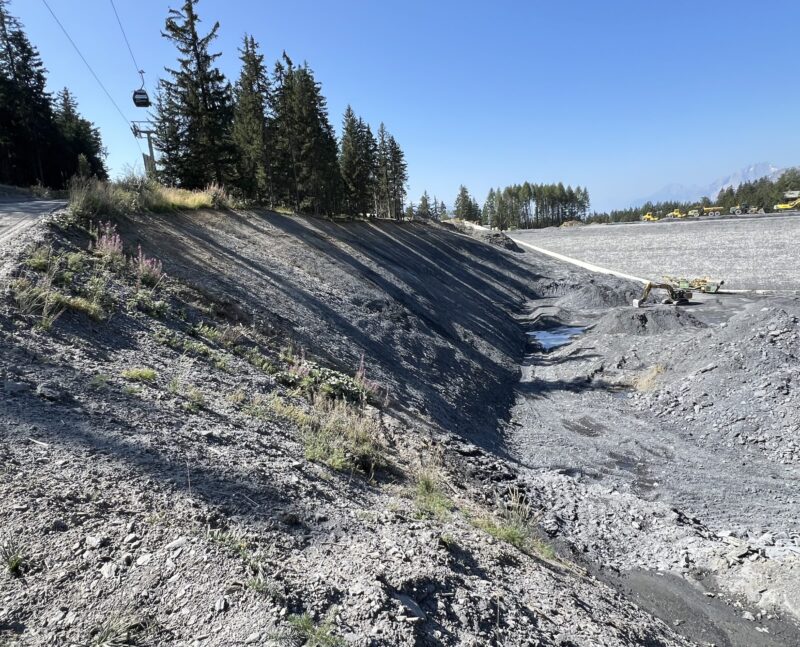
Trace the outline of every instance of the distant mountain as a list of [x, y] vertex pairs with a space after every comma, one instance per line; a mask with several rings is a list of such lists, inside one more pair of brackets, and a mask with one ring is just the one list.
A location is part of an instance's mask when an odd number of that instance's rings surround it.
[[699, 185], [669, 184], [653, 194], [635, 201], [632, 206], [638, 206], [648, 202], [660, 202], [671, 201], [692, 202], [706, 196], [714, 200], [718, 194], [720, 190], [731, 187], [735, 188], [744, 183], [767, 177], [773, 180], [777, 179], [786, 169], [779, 168], [769, 163], [764, 162], [750, 165], [728, 176], [716, 180], [705, 186]]

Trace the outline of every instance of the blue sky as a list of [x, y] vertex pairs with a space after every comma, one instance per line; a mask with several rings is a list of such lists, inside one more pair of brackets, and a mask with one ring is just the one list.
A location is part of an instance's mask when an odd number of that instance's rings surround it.
[[[490, 187], [526, 180], [587, 185], [596, 210], [622, 206], [669, 183], [703, 184], [754, 162], [768, 161], [778, 166], [800, 165], [800, 85], [797, 81], [800, 4], [795, 0], [605, 0], [452, 1], [384, 0], [201, 0], [197, 9], [207, 28], [219, 19], [220, 67], [233, 80], [238, 75], [238, 47], [245, 32], [254, 34], [270, 62], [285, 49], [295, 61], [308, 60], [322, 86], [337, 131], [347, 103], [374, 126], [383, 120], [406, 152], [413, 201], [426, 189], [451, 205], [461, 182], [482, 201]], [[101, 127], [113, 175], [131, 164], [141, 164], [139, 150], [124, 123], [39, 0], [12, 0], [11, 6], [42, 53], [53, 91], [67, 84], [76, 94], [83, 114]], [[129, 120], [146, 118], [131, 102], [130, 93], [139, 82], [108, 0], [47, 0]], [[175, 51], [160, 35], [168, 7], [181, 5], [181, 0], [115, 0], [140, 66], [144, 67], [151, 92], [164, 67], [174, 63]]]

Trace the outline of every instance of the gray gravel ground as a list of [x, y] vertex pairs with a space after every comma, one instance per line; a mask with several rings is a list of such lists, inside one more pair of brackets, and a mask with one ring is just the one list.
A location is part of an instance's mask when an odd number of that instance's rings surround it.
[[800, 214], [775, 217], [687, 221], [667, 221], [610, 225], [595, 225], [527, 231], [522, 230], [510, 232], [512, 238], [567, 256], [620, 272], [658, 281], [665, 275], [690, 277], [707, 276], [725, 280], [728, 289], [800, 290], [800, 265], [798, 261], [798, 243], [800, 239]]
[[[0, 573], [0, 642], [22, 645], [102, 644], [104, 627], [148, 629], [140, 645], [275, 645], [289, 614], [307, 612], [319, 623], [326, 617], [348, 645], [546, 645], [590, 647], [708, 645], [780, 647], [799, 644], [800, 561], [794, 553], [799, 502], [791, 499], [796, 453], [775, 450], [795, 438], [797, 336], [796, 302], [742, 299], [738, 316], [719, 303], [682, 310], [628, 308], [638, 286], [590, 274], [536, 255], [511, 251], [502, 237], [479, 235], [490, 245], [443, 228], [411, 223], [344, 223], [263, 213], [201, 213], [140, 217], [120, 224], [127, 246], [161, 258], [171, 276], [146, 300], [129, 275], [107, 279], [112, 316], [99, 322], [69, 310], [44, 332], [7, 297], [0, 305], [0, 519], [0, 541], [24, 551], [22, 574]], [[274, 399], [309, 412], [309, 398], [277, 377], [303, 349], [323, 364], [353, 374], [363, 354], [369, 377], [389, 388], [389, 401], [362, 410], [376, 421], [389, 464], [371, 477], [334, 470], [306, 455], [302, 418], [268, 406]], [[532, 345], [518, 381], [526, 331], [561, 324], [598, 325], [563, 348], [547, 353]], [[486, 522], [507, 524], [521, 513], [541, 543], [522, 551], [487, 532]], [[451, 509], [423, 514], [415, 498], [418, 476], [430, 472]], [[59, 289], [82, 290], [95, 286], [102, 260], [84, 258]], [[55, 243], [74, 253], [88, 248], [86, 236], [69, 230], [52, 234]], [[760, 427], [729, 434], [730, 418], [745, 398], [756, 398], [742, 422]], [[641, 391], [631, 384], [658, 362], [665, 365]], [[135, 382], [123, 372], [136, 366], [154, 369], [152, 378]], [[715, 352], [731, 359], [708, 369]], [[719, 398], [719, 416], [704, 403]], [[20, 273], [37, 281], [33, 267]], [[747, 352], [730, 348], [742, 339]]]

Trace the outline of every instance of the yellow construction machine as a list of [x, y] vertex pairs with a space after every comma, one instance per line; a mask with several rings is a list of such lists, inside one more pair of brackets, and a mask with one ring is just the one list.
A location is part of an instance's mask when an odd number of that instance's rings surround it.
[[693, 217], [698, 217], [703, 215], [712, 216], [717, 216], [721, 215], [722, 207], [718, 206], [711, 206], [707, 207], [699, 206], [688, 211], [688, 216]]
[[741, 204], [730, 208], [730, 214], [734, 215], [751, 214], [761, 214], [765, 213], [765, 209], [763, 208], [756, 207], [745, 204]]
[[774, 205], [774, 211], [778, 212], [783, 211], [791, 211], [800, 210], [800, 198], [785, 203], [781, 203]]
[[655, 215], [651, 212], [648, 212], [642, 216], [641, 220], [647, 222], [655, 222], [660, 220], [660, 217], [659, 217]]
[[678, 209], [677, 208], [672, 211], [666, 214], [664, 218], [675, 218], [679, 219], [684, 218], [688, 215], [686, 214], [685, 214]]
[[688, 289], [674, 287], [671, 283], [661, 283], [647, 282], [644, 287], [641, 297], [633, 300], [632, 304], [634, 308], [639, 308], [643, 306], [653, 289], [659, 289], [667, 292], [668, 297], [662, 300], [661, 303], [671, 305], [683, 305], [688, 304], [692, 297], [692, 292]]
[[691, 291], [691, 290], [708, 294], [716, 294], [725, 282], [724, 280], [715, 280], [708, 277], [699, 277], [690, 279], [667, 276], [663, 276], [664, 282], [669, 283], [674, 289]]

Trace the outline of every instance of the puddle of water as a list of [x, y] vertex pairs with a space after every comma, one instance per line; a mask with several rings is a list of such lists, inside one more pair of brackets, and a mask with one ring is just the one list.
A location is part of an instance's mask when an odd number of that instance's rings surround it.
[[571, 342], [574, 337], [584, 332], [585, 328], [581, 327], [557, 326], [550, 329], [530, 331], [526, 334], [535, 341], [542, 351], [546, 352], [567, 344]]

